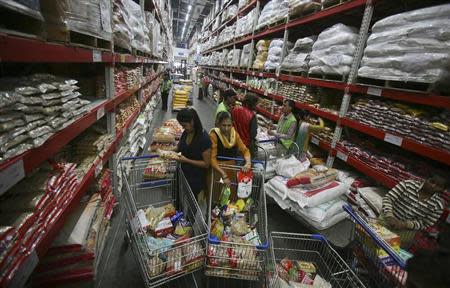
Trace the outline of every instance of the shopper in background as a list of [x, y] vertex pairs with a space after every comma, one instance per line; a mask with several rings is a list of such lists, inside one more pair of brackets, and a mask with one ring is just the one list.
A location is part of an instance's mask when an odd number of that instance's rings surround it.
[[235, 161], [232, 160], [220, 159], [220, 157], [234, 158], [239, 157], [239, 151], [241, 155], [246, 160], [242, 170], [246, 172], [251, 169], [251, 159], [250, 152], [243, 142], [239, 135], [234, 128], [230, 112], [222, 111], [217, 115], [216, 122], [216, 127], [211, 130], [209, 135], [212, 144], [211, 153], [211, 167], [216, 171], [217, 179], [213, 180], [218, 181], [220, 177], [223, 179], [225, 185], [230, 186], [232, 182], [236, 183], [236, 173], [230, 170], [224, 171], [218, 164], [225, 164], [236, 165]]
[[270, 129], [267, 134], [275, 136], [280, 139], [280, 141], [285, 148], [289, 149], [294, 141], [297, 127], [297, 121], [295, 117], [292, 112], [295, 106], [295, 102], [291, 100], [284, 100], [283, 102], [282, 111], [283, 113], [278, 122], [278, 126], [276, 131]]
[[224, 91], [222, 96], [223, 98], [222, 102], [220, 102], [216, 110], [215, 116], [217, 117], [217, 115], [221, 112], [231, 112], [231, 111], [235, 104], [237, 95], [235, 90], [231, 89], [228, 89]]
[[240, 136], [243, 142], [249, 149], [252, 155], [255, 155], [256, 149], [257, 122], [256, 114], [255, 112], [258, 101], [258, 96], [252, 93], [248, 93], [242, 102], [243, 106], [238, 106], [234, 107], [231, 113], [234, 127]]
[[382, 213], [379, 219], [381, 224], [386, 226], [400, 236], [402, 247], [409, 247], [415, 235], [415, 231], [419, 231], [434, 225], [441, 215], [444, 208], [444, 202], [442, 197], [442, 193], [446, 188], [447, 182], [446, 177], [436, 174], [424, 181], [405, 180], [401, 182], [388, 192], [383, 199]]
[[309, 149], [309, 145], [310, 133], [319, 131], [325, 128], [323, 120], [320, 118], [318, 118], [318, 124], [316, 125], [311, 123], [311, 119], [309, 111], [305, 110], [300, 110], [299, 115], [299, 128], [297, 132], [296, 142], [301, 152], [307, 153]]
[[204, 130], [198, 115], [194, 109], [190, 108], [185, 108], [180, 111], [177, 116], [177, 120], [184, 129], [177, 148], [177, 152], [181, 152], [181, 155], [176, 160], [181, 163], [181, 167], [194, 195], [197, 197], [200, 192], [205, 189], [207, 169], [210, 167], [211, 151], [211, 141], [206, 131]]
[[207, 92], [208, 86], [210, 82], [208, 75], [202, 74], [201, 83], [201, 89], [202, 91], [201, 96], [199, 96], [200, 101], [205, 95], [205, 97], [207, 96]]
[[168, 103], [168, 97], [172, 86], [172, 82], [170, 78], [170, 75], [168, 71], [167, 70], [164, 74], [163, 81], [161, 88], [162, 107], [163, 112], [164, 111], [167, 111]]

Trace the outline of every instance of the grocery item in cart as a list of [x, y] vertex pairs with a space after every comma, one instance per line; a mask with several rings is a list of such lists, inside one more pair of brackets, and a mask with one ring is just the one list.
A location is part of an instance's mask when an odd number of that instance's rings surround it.
[[144, 179], [149, 180], [164, 179], [169, 171], [169, 165], [167, 161], [159, 158], [154, 158], [149, 160], [143, 174], [144, 178]]

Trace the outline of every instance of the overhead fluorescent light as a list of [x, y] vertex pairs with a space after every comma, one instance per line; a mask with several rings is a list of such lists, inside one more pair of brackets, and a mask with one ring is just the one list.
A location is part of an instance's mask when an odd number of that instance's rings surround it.
[[189, 17], [189, 14], [186, 14], [185, 22], [186, 21], [187, 21]]
[[192, 5], [190, 3], [188, 7], [188, 12], [190, 12], [192, 8]]

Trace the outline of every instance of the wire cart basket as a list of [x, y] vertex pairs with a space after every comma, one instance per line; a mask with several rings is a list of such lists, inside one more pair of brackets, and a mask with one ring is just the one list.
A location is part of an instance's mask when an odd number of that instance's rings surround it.
[[[253, 169], [253, 179], [251, 193], [249, 198], [253, 199], [254, 203], [248, 214], [248, 219], [247, 223], [253, 223], [259, 237], [259, 244], [241, 241], [217, 239], [211, 232], [212, 219], [211, 212], [208, 218], [208, 224], [209, 232], [205, 275], [208, 276], [207, 281], [208, 286], [215, 287], [230, 287], [227, 283], [231, 283], [237, 279], [242, 281], [236, 283], [241, 287], [263, 287], [265, 280], [265, 265], [267, 258], [267, 254], [269, 244], [267, 235], [267, 219], [266, 200], [264, 190], [264, 176], [261, 169]], [[219, 204], [218, 200], [224, 184], [217, 178], [218, 174], [213, 169], [210, 190], [208, 211], [212, 211]], [[219, 165], [227, 174], [235, 174], [242, 169], [240, 166], [224, 164]], [[231, 189], [237, 189], [237, 181], [232, 179]], [[242, 159], [226, 158], [228, 160], [232, 159], [238, 161]], [[234, 283], [231, 287], [238, 287]]]
[[269, 179], [276, 175], [272, 165], [276, 160], [281, 159], [287, 159], [293, 155], [298, 158], [300, 155], [300, 148], [294, 141], [288, 150], [282, 144], [279, 138], [274, 138], [272, 139], [258, 141], [258, 147], [257, 155], [254, 156], [255, 159], [263, 162], [264, 169], [265, 173], [265, 179]]
[[[121, 158], [119, 170], [123, 173], [125, 190], [120, 200], [124, 206], [127, 224], [127, 232], [126, 236], [136, 259], [146, 287], [157, 287], [179, 278], [203, 269], [205, 259], [207, 228], [204, 218], [185, 177], [180, 167], [176, 162], [162, 159], [154, 155], [149, 156]], [[145, 210], [150, 207], [161, 207], [168, 204], [173, 204], [179, 214], [183, 213], [183, 218], [191, 223], [192, 229], [192, 237], [181, 237], [173, 239], [152, 237], [144, 227], [146, 220]], [[157, 157], [164, 165], [165, 171], [156, 178], [148, 172]], [[125, 171], [124, 166], [132, 166], [129, 170]], [[121, 165], [130, 163], [132, 165]], [[161, 243], [157, 241], [166, 241]]]
[[406, 264], [404, 260], [400, 256], [386, 241], [382, 239], [371, 225], [358, 214], [353, 209], [350, 205], [346, 204], [343, 209], [349, 214], [351, 219], [354, 224], [355, 236], [356, 244], [353, 250], [355, 258], [354, 265], [362, 266], [367, 273], [367, 279], [371, 287], [405, 287], [407, 274], [405, 270]]
[[270, 236], [271, 248], [271, 257], [269, 261], [269, 265], [270, 269], [268, 269], [269, 287], [273, 288], [290, 287], [282, 278], [278, 272], [281, 266], [280, 263], [285, 259], [308, 262], [314, 264], [315, 270], [314, 274], [316, 273], [323, 279], [331, 285], [320, 285], [317, 287], [350, 287], [354, 288], [359, 287], [364, 288], [365, 286], [351, 269], [339, 255], [331, 246], [324, 236], [317, 234], [302, 234], [278, 232], [272, 232]]

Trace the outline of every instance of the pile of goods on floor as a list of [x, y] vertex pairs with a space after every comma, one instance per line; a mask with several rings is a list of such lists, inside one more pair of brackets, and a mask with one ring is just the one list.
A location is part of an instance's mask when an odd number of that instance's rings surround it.
[[186, 219], [183, 212], [177, 211], [171, 203], [160, 207], [155, 207], [151, 206], [144, 210], [138, 210], [137, 215], [135, 219], [139, 219], [139, 228], [145, 241], [139, 245], [147, 245], [150, 254], [149, 259], [146, 264], [150, 278], [169, 276], [176, 274], [186, 273], [201, 267], [204, 261], [205, 251], [202, 245], [201, 239], [195, 239], [195, 230], [191, 222]]
[[66, 79], [47, 74], [35, 74], [27, 77], [17, 78], [2, 78], [0, 82], [0, 108], [1, 112], [0, 121], [0, 162], [20, 154], [30, 149], [38, 147], [45, 143], [53, 134], [71, 124], [89, 110], [90, 101], [80, 99], [81, 94], [78, 91], [77, 80]]
[[192, 104], [192, 92], [191, 94], [193, 87], [190, 85], [185, 85], [181, 86], [177, 85], [174, 87], [173, 100], [173, 106], [172, 110], [174, 111], [178, 111], [182, 109], [187, 107], [188, 105]]
[[108, 169], [104, 169], [101, 173], [95, 185], [95, 193], [88, 195], [81, 200], [81, 203], [69, 217], [44, 258], [40, 259], [39, 264], [31, 276], [34, 285], [45, 287], [64, 287], [71, 283], [93, 283], [99, 267], [101, 256], [103, 253], [106, 238], [110, 229], [110, 220], [117, 202], [115, 197], [112, 192], [112, 172]]
[[321, 277], [317, 268], [314, 263], [300, 260], [292, 260], [288, 258], [284, 258], [277, 263], [275, 270], [278, 276], [275, 281], [277, 287], [283, 288], [296, 287], [326, 288], [330, 288], [333, 286]]

